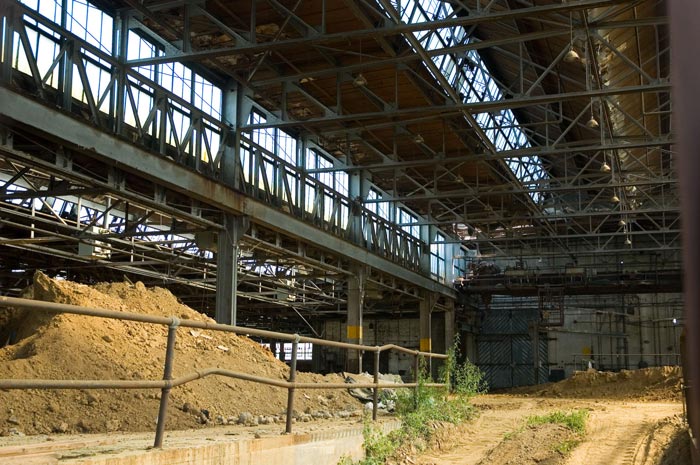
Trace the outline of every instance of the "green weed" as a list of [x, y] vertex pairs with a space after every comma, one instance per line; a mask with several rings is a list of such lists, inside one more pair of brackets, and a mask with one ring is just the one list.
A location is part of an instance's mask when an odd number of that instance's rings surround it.
[[385, 435], [366, 418], [363, 430], [364, 440], [365, 458], [355, 462], [345, 456], [338, 465], [383, 465], [402, 445], [427, 443], [440, 423], [460, 423], [474, 416], [475, 410], [469, 402], [470, 397], [486, 391], [486, 384], [480, 370], [470, 362], [458, 363], [456, 359], [458, 340], [448, 354], [448, 358], [440, 377], [445, 380], [451, 380], [451, 393], [444, 389], [425, 386], [431, 382], [424, 362], [419, 364], [418, 386], [414, 389], [403, 389], [398, 392], [396, 404], [396, 412], [402, 423], [402, 427]]
[[527, 419], [527, 425], [538, 425], [550, 423], [563, 425], [574, 432], [581, 434], [585, 431], [585, 426], [588, 415], [588, 411], [584, 409], [570, 412], [556, 411], [546, 415], [540, 416], [532, 416]]
[[570, 440], [565, 440], [559, 443], [554, 446], [554, 450], [558, 452], [563, 455], [569, 454], [581, 441], [580, 439], [568, 439]]

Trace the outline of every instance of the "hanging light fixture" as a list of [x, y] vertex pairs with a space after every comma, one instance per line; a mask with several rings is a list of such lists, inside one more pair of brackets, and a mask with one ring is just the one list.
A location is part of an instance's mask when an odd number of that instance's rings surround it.
[[630, 237], [627, 237], [625, 241], [625, 245], [631, 246], [632, 245], [632, 241], [631, 241]]
[[353, 79], [353, 84], [358, 87], [362, 87], [366, 86], [368, 82], [367, 80], [362, 73], [360, 73]]
[[424, 141], [424, 139], [421, 134], [416, 134], [413, 139], [416, 144], [422, 144]]
[[573, 43], [573, 14], [570, 14], [570, 28], [571, 32], [570, 41], [570, 47], [563, 59], [565, 63], [572, 63], [580, 61], [580, 57], [578, 53], [574, 50]]
[[619, 224], [618, 222], [619, 226], [623, 226], [623, 227], [627, 224], [625, 220], [624, 219], [620, 219]]
[[618, 203], [620, 202], [620, 198], [618, 197], [616, 193], [614, 193], [610, 200], [610, 201], [614, 203]]
[[591, 129], [596, 129], [599, 127], [599, 123], [598, 122], [592, 114], [591, 117], [587, 123], [586, 124], [587, 127]]
[[609, 166], [606, 161], [604, 161], [600, 168], [600, 171], [604, 173], [609, 173], [611, 170], [610, 164]]
[[573, 63], [581, 60], [579, 55], [574, 49], [572, 43], [569, 50], [564, 57], [563, 60], [568, 63]]
[[598, 122], [594, 116], [593, 109], [593, 101], [591, 101], [590, 109], [591, 109], [590, 119], [587, 121], [586, 126], [591, 129], [596, 129], [600, 126]]

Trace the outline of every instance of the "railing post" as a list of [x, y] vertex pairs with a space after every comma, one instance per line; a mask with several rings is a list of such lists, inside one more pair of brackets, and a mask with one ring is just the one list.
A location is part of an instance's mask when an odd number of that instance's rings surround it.
[[378, 407], [379, 391], [379, 367], [380, 351], [379, 347], [376, 347], [375, 355], [374, 360], [374, 379], [375, 387], [373, 391], [373, 401], [372, 420], [376, 422], [377, 416]]
[[[175, 347], [176, 333], [177, 329], [180, 324], [180, 320], [173, 316], [168, 331], [163, 380], [168, 381], [172, 380], [172, 371]], [[169, 383], [161, 390], [161, 396], [158, 417], [156, 434], [154, 444], [154, 448], [162, 448], [163, 438], [167, 413], [167, 409], [170, 391]]]
[[[447, 358], [443, 360], [443, 365], [444, 369], [445, 377], [444, 381], [446, 386], [447, 394], [449, 394], [453, 392], [452, 382], [450, 368], [450, 360], [451, 359]], [[455, 354], [453, 362], [456, 364], [456, 356]]]
[[420, 373], [419, 374], [420, 366], [420, 352], [416, 351], [414, 362], [414, 382], [417, 384], [414, 388], [414, 408], [417, 408], [418, 404], [419, 385]]
[[[292, 421], [295, 389], [293, 386], [288, 388], [287, 414], [286, 417], [286, 428], [285, 432], [289, 435], [292, 431]], [[294, 334], [295, 338], [292, 345], [292, 356], [289, 379], [289, 383], [295, 383], [296, 375], [297, 355], [298, 343], [300, 338], [298, 334]]]

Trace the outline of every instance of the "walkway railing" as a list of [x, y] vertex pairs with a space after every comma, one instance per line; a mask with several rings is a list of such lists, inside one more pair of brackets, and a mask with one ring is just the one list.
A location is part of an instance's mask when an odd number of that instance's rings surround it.
[[[617, 371], [623, 369], [630, 369], [629, 362], [630, 359], [637, 359], [645, 361], [647, 367], [670, 366], [680, 366], [681, 362], [681, 353], [616, 353], [618, 354], [609, 353], [588, 355], [572, 354], [572, 365], [578, 370], [585, 371], [590, 363], [593, 368]], [[642, 366], [633, 366], [632, 369], [637, 368], [642, 368]]]
[[[168, 331], [163, 376], [163, 380], [58, 380], [36, 379], [0, 379], [0, 389], [161, 389], [161, 395], [154, 447], [162, 447], [170, 389], [210, 376], [221, 376], [288, 389], [288, 396], [286, 416], [286, 432], [291, 434], [295, 389], [334, 389], [367, 388], [373, 389], [373, 405], [372, 418], [376, 421], [377, 415], [379, 392], [381, 388], [419, 388], [418, 378], [421, 358], [447, 359], [446, 355], [413, 350], [391, 344], [380, 346], [369, 346], [332, 341], [291, 334], [192, 320], [181, 320], [176, 317], [166, 317], [102, 309], [0, 296], [0, 307], [9, 307], [30, 310], [72, 314], [168, 326]], [[289, 378], [285, 381], [217, 368], [205, 368], [176, 378], [172, 378], [172, 371], [178, 327], [192, 328], [256, 336], [292, 342], [292, 355]], [[374, 377], [372, 383], [301, 383], [296, 381], [297, 348], [299, 342], [374, 353]], [[379, 383], [379, 359], [382, 352], [392, 350], [399, 351], [414, 356], [414, 382], [402, 384], [392, 383]], [[426, 383], [427, 387], [447, 387], [446, 383]]]

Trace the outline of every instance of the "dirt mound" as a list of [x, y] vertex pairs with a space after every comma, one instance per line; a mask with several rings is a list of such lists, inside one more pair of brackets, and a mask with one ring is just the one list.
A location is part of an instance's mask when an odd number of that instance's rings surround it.
[[[12, 338], [13, 344], [0, 349], [0, 377], [13, 379], [30, 378], [53, 379], [162, 379], [167, 328], [163, 326], [74, 315], [12, 310], [0, 311], [3, 321], [2, 332]], [[64, 432], [148, 431], [154, 430], [158, 410], [160, 390], [43, 390], [19, 391], [0, 391], [0, 434], [13, 431], [28, 434]], [[287, 390], [219, 377], [200, 380], [172, 390], [167, 429], [182, 429], [198, 427], [208, 423], [235, 422], [244, 411], [248, 421], [280, 421], [279, 415], [286, 409]], [[38, 300], [204, 321], [211, 319], [180, 303], [169, 291], [159, 288], [148, 289], [141, 283], [117, 283], [88, 286], [65, 281], [54, 281], [39, 273], [35, 277], [33, 296]], [[271, 352], [248, 338], [225, 333], [179, 328], [178, 333], [173, 373], [175, 377], [205, 368], [216, 367], [278, 379], [287, 379], [288, 366], [275, 358]], [[361, 407], [345, 390], [296, 391], [295, 410], [328, 417], [332, 413], [353, 411]], [[297, 379], [302, 382], [343, 382], [339, 375], [323, 376], [309, 373], [299, 373]]]
[[680, 415], [676, 415], [665, 419], [657, 423], [652, 429], [639, 448], [635, 457], [635, 462], [644, 465], [691, 465], [691, 440], [688, 430], [688, 426]]
[[500, 444], [488, 452], [485, 458], [480, 461], [478, 465], [525, 465], [529, 464], [556, 465], [564, 463], [565, 454], [556, 449], [562, 449], [568, 444], [574, 444], [577, 439], [577, 435], [563, 425], [555, 424], [542, 424], [535, 426], [529, 426], [504, 439]]
[[636, 370], [623, 370], [619, 372], [599, 372], [594, 370], [575, 372], [571, 377], [559, 382], [513, 389], [506, 392], [516, 394], [529, 394], [542, 397], [596, 398], [622, 399], [633, 398], [639, 400], [655, 401], [666, 400], [682, 400], [681, 386], [682, 380], [682, 373], [680, 367], [662, 367], [647, 368]]

